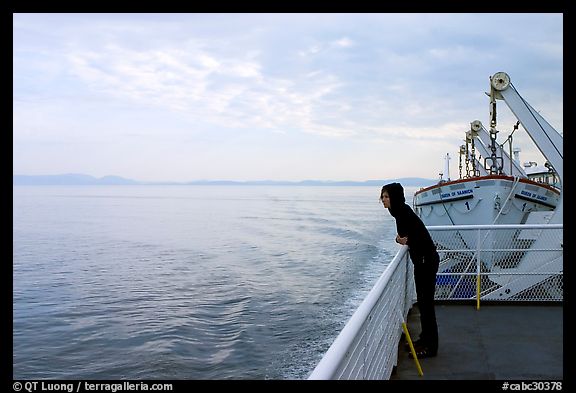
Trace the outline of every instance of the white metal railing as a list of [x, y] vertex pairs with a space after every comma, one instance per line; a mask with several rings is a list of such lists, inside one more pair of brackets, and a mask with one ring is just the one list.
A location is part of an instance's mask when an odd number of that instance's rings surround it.
[[412, 265], [408, 260], [408, 246], [403, 246], [392, 260], [367, 296], [360, 305], [309, 377], [309, 379], [388, 379], [397, 360], [397, 348], [402, 332], [402, 324], [415, 300]]
[[[428, 228], [437, 246], [441, 261], [436, 286], [436, 300], [476, 300], [479, 307], [479, 300], [537, 301], [561, 301], [563, 297], [563, 224], [558, 224], [486, 225], [430, 226]], [[389, 379], [393, 368], [397, 361], [398, 345], [402, 331], [401, 325], [415, 301], [412, 263], [408, 263], [408, 246], [403, 245], [311, 374], [308, 379]]]
[[520, 224], [518, 225], [470, 225], [448, 226], [429, 226], [428, 228], [437, 246], [441, 261], [436, 286], [436, 300], [459, 300], [476, 299], [479, 307], [480, 300], [519, 301], [563, 301], [563, 224]]

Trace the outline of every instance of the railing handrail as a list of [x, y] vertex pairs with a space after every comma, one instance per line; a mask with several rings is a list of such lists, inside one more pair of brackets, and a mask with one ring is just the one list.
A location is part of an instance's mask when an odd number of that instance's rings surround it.
[[430, 226], [426, 226], [428, 230], [435, 230], [439, 231], [448, 230], [470, 230], [477, 229], [481, 230], [498, 229], [562, 229], [564, 224], [484, 224], [482, 225], [448, 225]]
[[308, 379], [314, 379], [327, 380], [332, 379], [346, 353], [354, 341], [370, 313], [378, 301], [383, 291], [397, 267], [402, 261], [406, 261], [408, 246], [402, 246], [401, 248], [379, 278], [376, 283], [351, 317], [324, 356], [310, 375]]

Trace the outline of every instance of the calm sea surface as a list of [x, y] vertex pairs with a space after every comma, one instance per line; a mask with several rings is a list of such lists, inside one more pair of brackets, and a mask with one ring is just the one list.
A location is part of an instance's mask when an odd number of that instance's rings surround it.
[[[393, 218], [378, 202], [379, 187], [213, 186], [13, 186], [13, 362], [15, 379], [306, 379], [398, 249]], [[407, 189], [408, 202], [415, 189]]]

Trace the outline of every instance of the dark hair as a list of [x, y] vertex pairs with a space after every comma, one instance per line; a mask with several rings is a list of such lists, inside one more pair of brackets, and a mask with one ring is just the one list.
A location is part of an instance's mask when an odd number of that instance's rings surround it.
[[381, 192], [381, 199], [385, 190], [388, 194], [390, 199], [390, 207], [395, 208], [405, 203], [404, 190], [401, 184], [396, 182], [392, 182], [383, 186]]

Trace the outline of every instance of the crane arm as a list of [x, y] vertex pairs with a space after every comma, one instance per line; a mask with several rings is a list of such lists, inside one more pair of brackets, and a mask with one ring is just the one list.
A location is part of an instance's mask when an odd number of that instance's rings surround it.
[[540, 151], [557, 173], [562, 185], [563, 183], [563, 136], [555, 129], [533, 108], [520, 95], [510, 81], [510, 77], [505, 72], [498, 72], [491, 77], [491, 91], [490, 96], [504, 101], [520, 122]]

